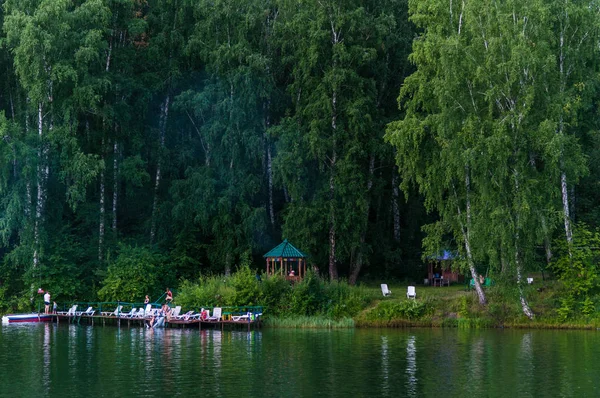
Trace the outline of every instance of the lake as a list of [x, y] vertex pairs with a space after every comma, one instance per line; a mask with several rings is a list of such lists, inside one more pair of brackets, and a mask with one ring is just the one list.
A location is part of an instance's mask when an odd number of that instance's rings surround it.
[[333, 396], [422, 397], [479, 397], [600, 396], [600, 333], [595, 331], [410, 329], [301, 330], [267, 329], [252, 332], [188, 329], [150, 330], [134, 327], [33, 324], [29, 325], [1, 325], [0, 330], [0, 397], [117, 397], [136, 396], [285, 397]]

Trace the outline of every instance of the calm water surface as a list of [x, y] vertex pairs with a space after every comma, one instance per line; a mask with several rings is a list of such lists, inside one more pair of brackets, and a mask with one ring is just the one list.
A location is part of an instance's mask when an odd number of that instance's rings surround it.
[[394, 397], [511, 397], [600, 396], [600, 332], [580, 331], [448, 330], [437, 329], [321, 331], [267, 330], [249, 332], [181, 329], [149, 330], [133, 327], [40, 324], [36, 325], [1, 325], [0, 330], [0, 397], [72, 397], [181, 396], [240, 397], [334, 396], [339, 397], [363, 396]]

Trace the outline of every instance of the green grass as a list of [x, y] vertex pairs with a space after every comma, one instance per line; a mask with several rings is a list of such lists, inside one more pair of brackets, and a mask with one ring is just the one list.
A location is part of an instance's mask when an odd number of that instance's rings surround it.
[[262, 324], [267, 327], [284, 328], [311, 329], [322, 329], [345, 328], [353, 328], [355, 324], [354, 320], [350, 318], [343, 318], [339, 320], [334, 320], [321, 316], [299, 316], [295, 317], [287, 317], [283, 318], [275, 317], [265, 317]]

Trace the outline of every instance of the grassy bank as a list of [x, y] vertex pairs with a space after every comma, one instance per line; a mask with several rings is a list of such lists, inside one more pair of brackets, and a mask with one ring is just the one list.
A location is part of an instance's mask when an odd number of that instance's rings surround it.
[[[565, 318], [560, 310], [563, 288], [558, 281], [541, 281], [525, 288], [525, 294], [536, 317], [532, 321], [524, 316], [521, 310], [518, 293], [515, 288], [509, 288], [502, 286], [493, 286], [487, 290], [488, 305], [484, 307], [479, 305], [475, 292], [467, 290], [464, 285], [455, 285], [448, 287], [417, 287], [417, 300], [409, 300], [404, 296], [381, 297], [374, 302], [371, 307], [366, 309], [354, 318], [357, 327], [442, 327], [465, 328], [497, 328], [576, 329], [600, 329], [600, 319], [597, 315], [597, 311], [589, 315], [573, 313]], [[406, 293], [406, 285], [391, 286], [392, 291]]]
[[266, 327], [294, 328], [418, 327], [485, 328], [505, 327], [514, 328], [592, 329], [600, 327], [600, 320], [595, 311], [587, 316], [574, 312], [566, 314], [560, 310], [565, 292], [561, 282], [536, 280], [536, 284], [525, 287], [524, 293], [536, 315], [535, 320], [530, 320], [522, 314], [517, 290], [512, 284], [500, 282], [486, 290], [489, 305], [480, 307], [474, 292], [468, 290], [464, 284], [456, 284], [449, 287], [417, 286], [417, 300], [406, 298], [407, 284], [397, 283], [388, 284], [393, 293], [390, 297], [383, 297], [378, 282], [349, 286], [345, 281], [331, 283], [311, 273], [299, 283], [293, 284], [280, 277], [258, 278], [247, 266], [230, 276], [203, 277], [200, 281], [183, 283], [176, 301], [185, 308], [196, 308], [214, 306], [260, 305], [264, 307], [263, 321]]

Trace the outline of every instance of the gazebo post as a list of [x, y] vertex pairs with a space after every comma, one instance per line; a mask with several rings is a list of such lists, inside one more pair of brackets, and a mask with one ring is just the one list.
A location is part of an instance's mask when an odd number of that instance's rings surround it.
[[285, 239], [282, 243], [271, 250], [263, 256], [266, 260], [267, 275], [277, 275], [277, 273], [287, 278], [290, 272], [294, 271], [295, 276], [294, 280], [298, 280], [306, 276], [307, 267], [306, 266], [306, 255], [292, 245]]

